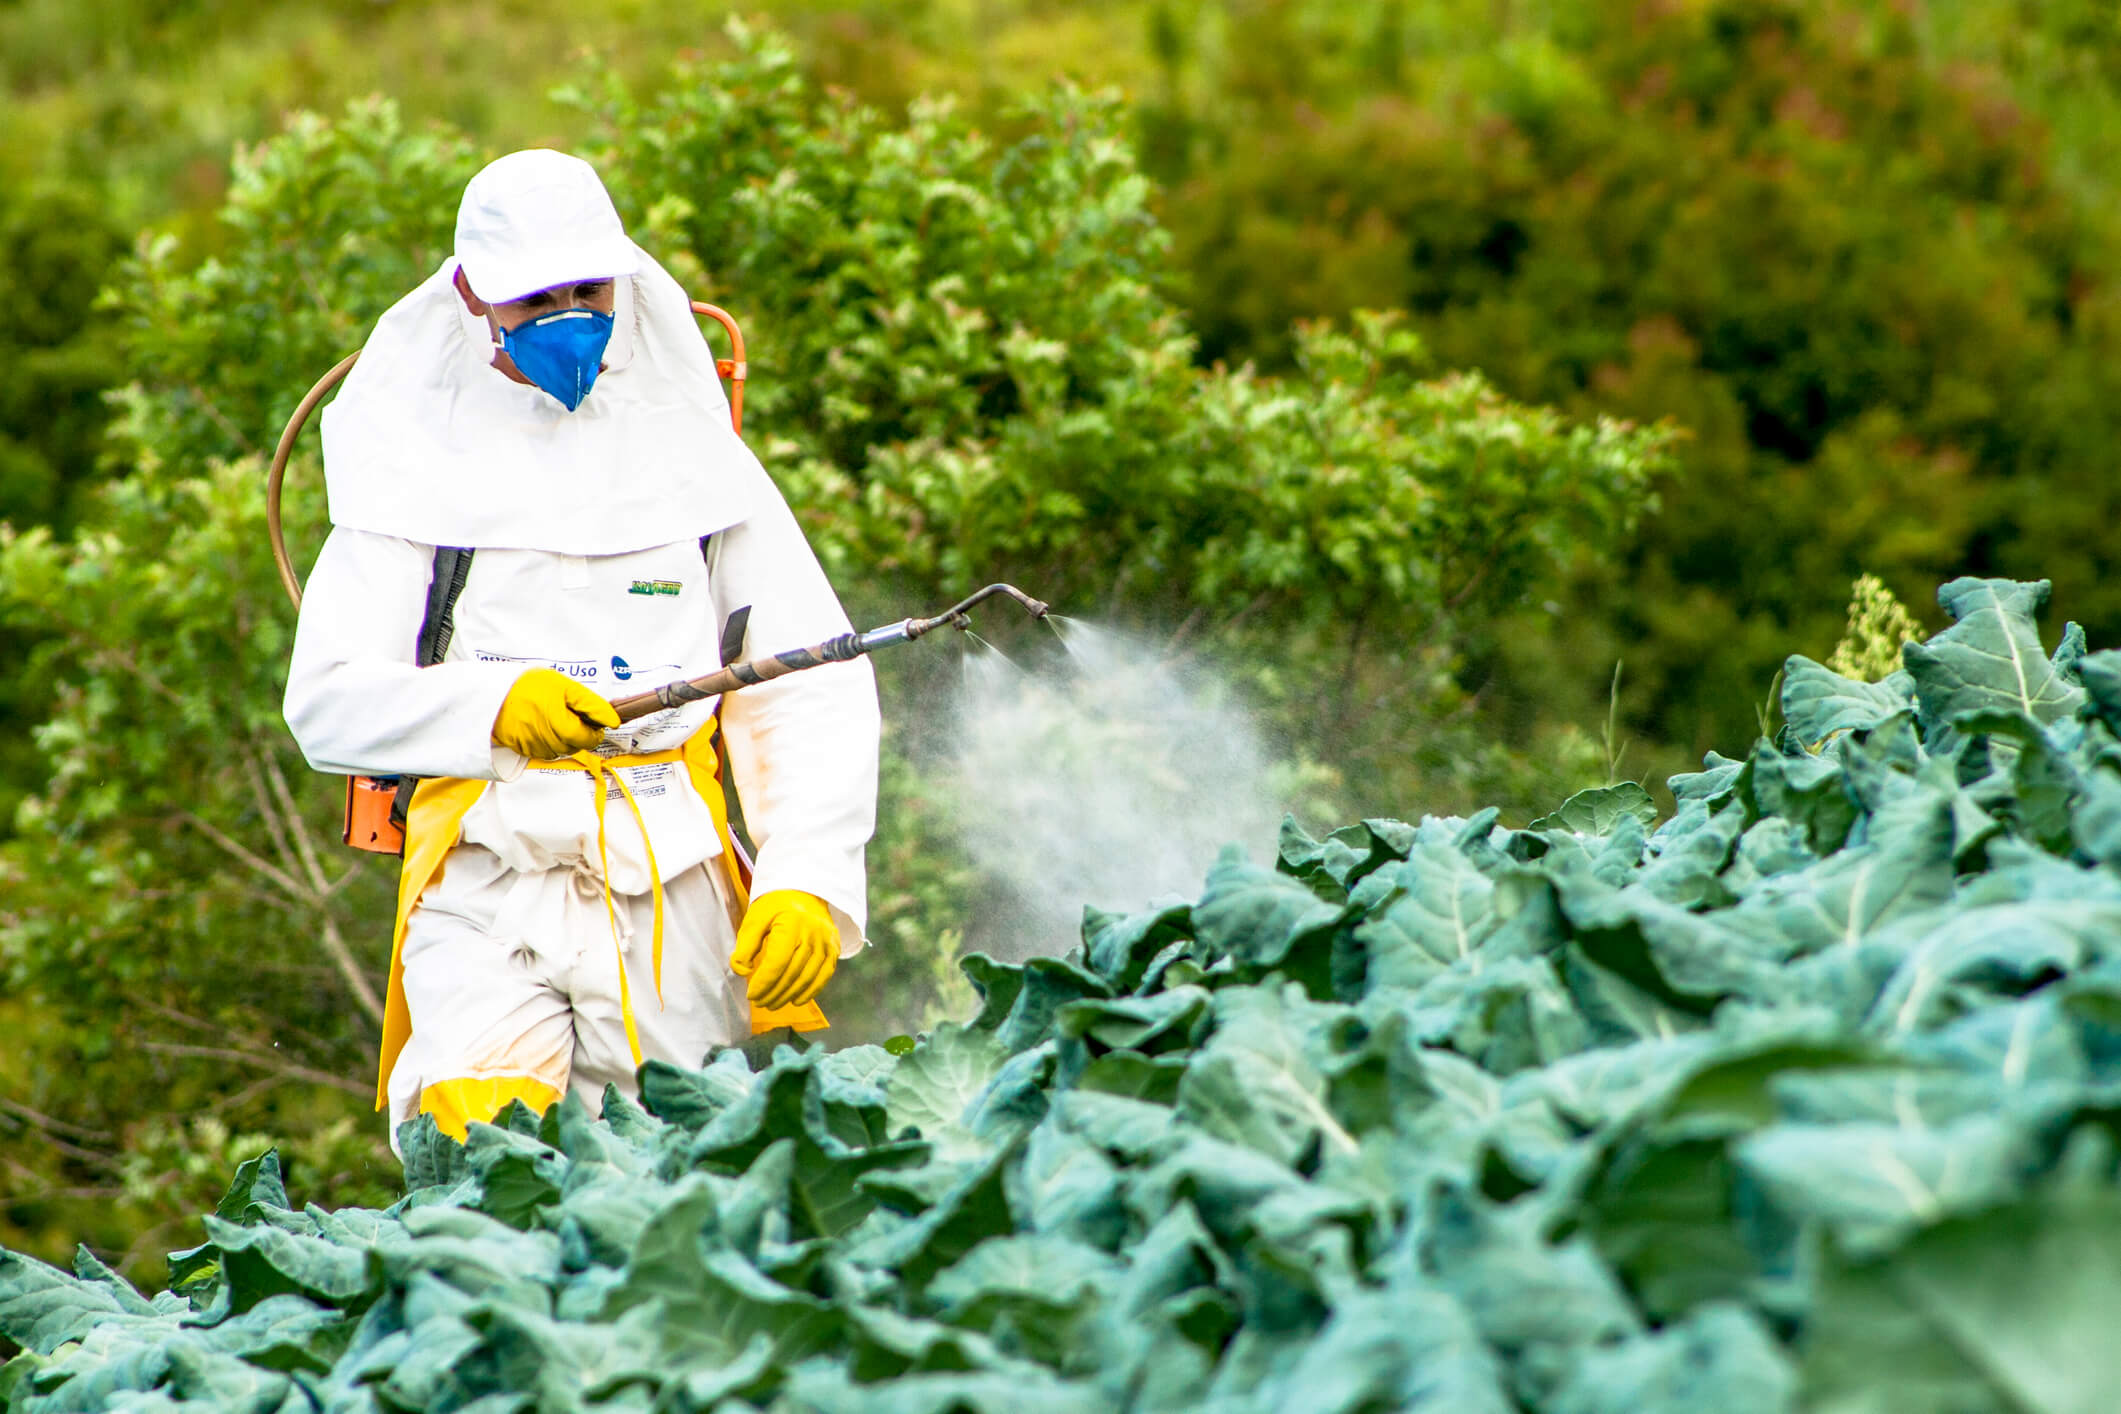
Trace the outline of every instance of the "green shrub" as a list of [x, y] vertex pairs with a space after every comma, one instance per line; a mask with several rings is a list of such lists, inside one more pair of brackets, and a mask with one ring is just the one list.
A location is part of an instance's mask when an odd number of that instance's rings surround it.
[[1494, 695], [1592, 703], [1617, 655], [1627, 657], [1635, 725], [1656, 740], [1703, 746], [1738, 735], [1789, 642], [1832, 645], [1846, 582], [1868, 570], [1902, 593], [1962, 571], [2050, 575], [2097, 634], [2121, 636], [2121, 603], [2104, 530], [2119, 509], [2108, 463], [2117, 428], [2114, 189], [2101, 139], [2116, 118], [2112, 34], [2071, 7], [1883, 4], [1865, 0], [1739, 0], [1647, 7], [1422, 0], [1377, 7], [1200, 2], [1162, 4], [1165, 71], [1142, 109], [1190, 310], [1211, 355], [1287, 361], [1291, 321], [1381, 303], [1400, 306], [1446, 366], [1479, 368], [1514, 396], [1686, 425], [1685, 469], [1618, 568], [1587, 575], [1561, 633], [1496, 646]]

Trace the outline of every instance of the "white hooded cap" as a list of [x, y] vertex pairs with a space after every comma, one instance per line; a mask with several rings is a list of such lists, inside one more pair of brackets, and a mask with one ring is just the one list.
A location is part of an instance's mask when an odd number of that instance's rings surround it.
[[[745, 519], [772, 491], [764, 471], [730, 426], [728, 405], [714, 359], [682, 289], [656, 261], [628, 239], [602, 183], [587, 163], [561, 153], [531, 149], [501, 158], [474, 176], [463, 195], [454, 256], [382, 316], [322, 421], [326, 479], [333, 524], [428, 544], [541, 550], [572, 555], [616, 554], [713, 533]], [[576, 410], [497, 371], [488, 323], [469, 311], [452, 282], [460, 270], [478, 298], [496, 303], [575, 280], [615, 277], [614, 330], [594, 389]]]
[[566, 282], [634, 275], [639, 271], [637, 249], [627, 236], [611, 198], [594, 169], [584, 160], [549, 149], [529, 149], [508, 154], [487, 165], [468, 182], [460, 204], [455, 233], [455, 254], [474, 293], [487, 303], [504, 303]]

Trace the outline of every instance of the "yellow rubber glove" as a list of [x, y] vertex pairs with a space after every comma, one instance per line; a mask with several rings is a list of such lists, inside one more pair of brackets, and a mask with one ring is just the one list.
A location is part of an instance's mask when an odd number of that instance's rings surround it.
[[763, 1007], [777, 1009], [800, 1005], [813, 999], [836, 970], [839, 948], [838, 930], [825, 903], [814, 895], [798, 890], [776, 890], [753, 899], [742, 921], [730, 966], [737, 975], [750, 978], [746, 997]]
[[597, 746], [605, 729], [619, 726], [618, 714], [602, 696], [550, 668], [532, 668], [518, 678], [499, 709], [491, 729], [491, 741], [531, 759], [551, 760]]

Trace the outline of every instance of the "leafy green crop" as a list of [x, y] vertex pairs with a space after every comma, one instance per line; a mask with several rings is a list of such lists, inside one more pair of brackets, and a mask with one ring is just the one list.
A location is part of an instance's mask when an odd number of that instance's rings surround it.
[[2110, 1408], [2121, 1356], [2106, 1330], [2121, 1278], [2121, 652], [2089, 653], [2074, 626], [2050, 657], [2033, 626], [2047, 586], [1960, 579], [1939, 595], [1955, 622], [1875, 685], [1790, 659], [1779, 738], [1670, 782], [1678, 809], [1659, 826], [1637, 785], [1587, 791], [1523, 831], [1470, 819], [1370, 820], [1317, 841], [1290, 827], [1272, 869], [1226, 853], [1196, 902], [1128, 916], [1088, 910], [1078, 952], [1012, 966], [971, 958], [982, 1011], [907, 1046], [779, 1053], [757, 1073], [733, 1050], [695, 1071], [651, 1062], [638, 1106], [609, 1093], [601, 1120], [572, 1097], [541, 1119], [517, 1107], [458, 1146], [423, 1119], [405, 1131], [407, 1196], [388, 1211], [293, 1209], [273, 1153], [244, 1165], [197, 1248], [172, 1255], [173, 1289], [149, 1300], [84, 1250], [72, 1275], [0, 1252], [0, 1329], [26, 1352], [0, 1370], [0, 1410], [499, 1411], [1419, 1411], [1423, 1414], [1757, 1414], [1907, 1410], [2049, 1414]]

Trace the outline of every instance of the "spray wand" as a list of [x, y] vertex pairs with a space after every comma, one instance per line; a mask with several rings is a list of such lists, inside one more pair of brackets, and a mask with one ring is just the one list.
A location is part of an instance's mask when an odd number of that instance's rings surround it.
[[825, 664], [848, 661], [887, 646], [912, 641], [942, 626], [970, 629], [968, 610], [997, 595], [1015, 600], [1034, 618], [1045, 618], [1050, 606], [1005, 583], [996, 583], [983, 588], [934, 618], [910, 618], [864, 632], [849, 632], [812, 646], [732, 664], [699, 678], [673, 682], [644, 693], [611, 701], [622, 723]]

